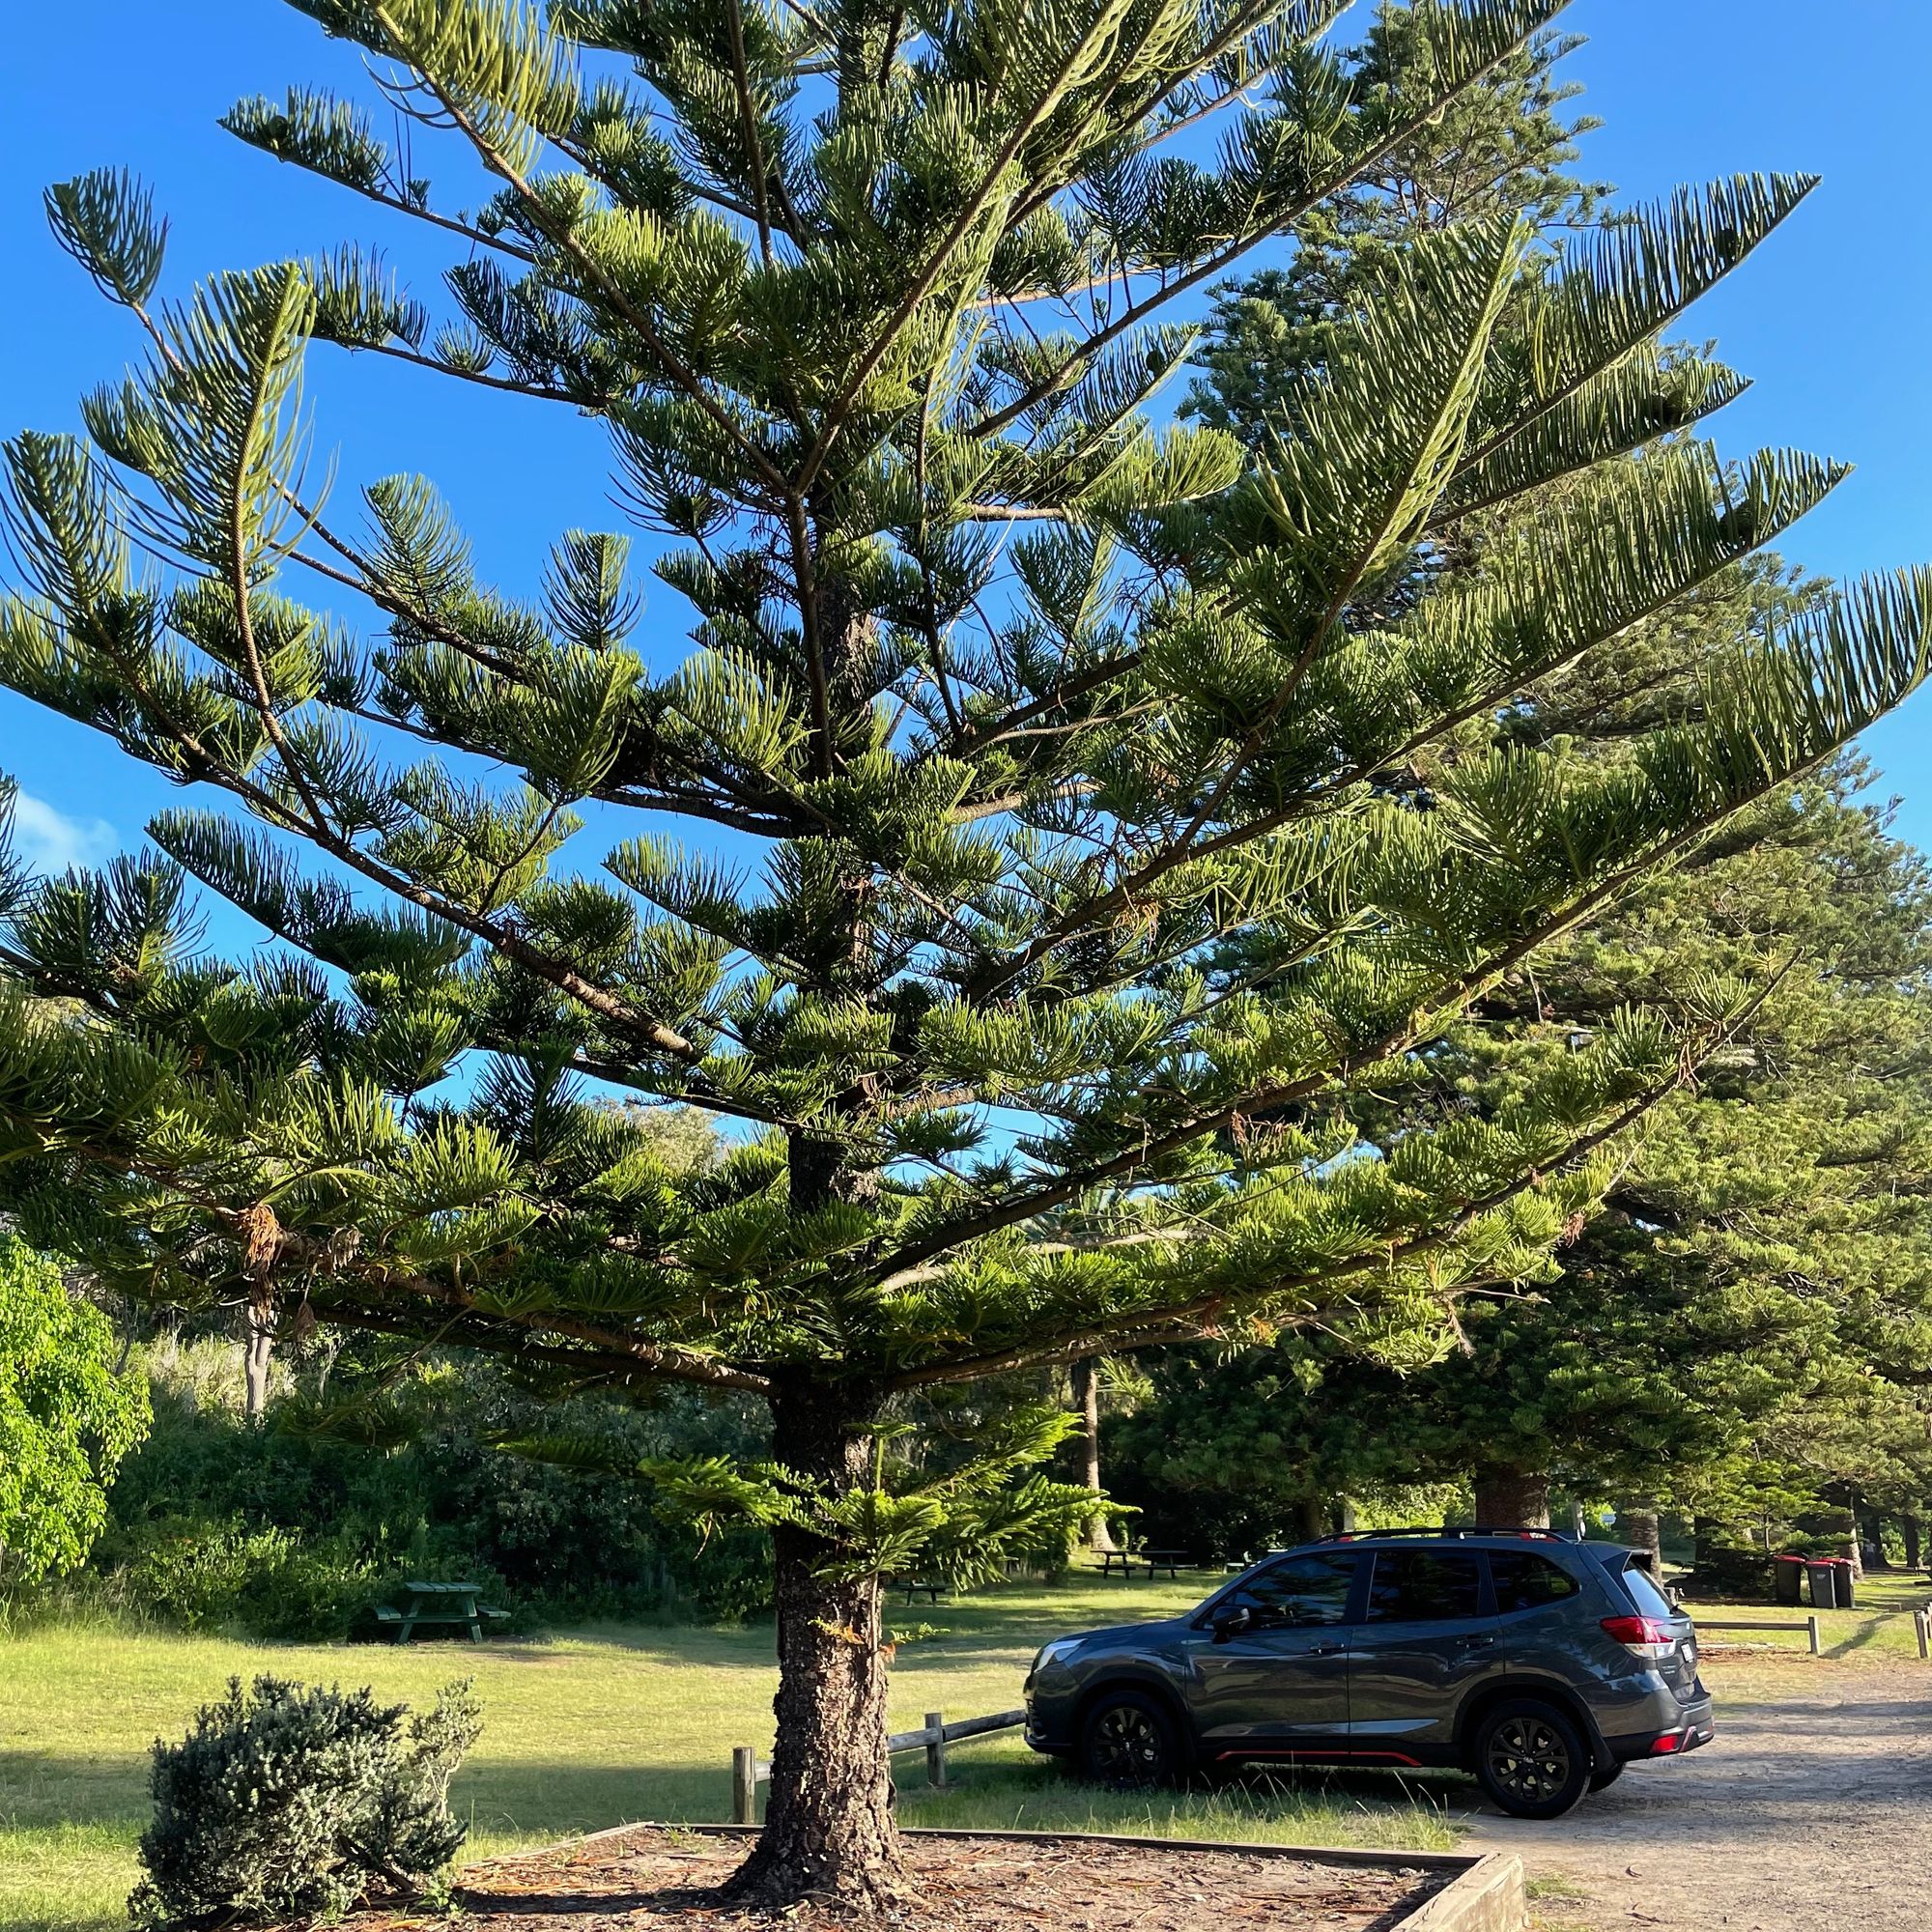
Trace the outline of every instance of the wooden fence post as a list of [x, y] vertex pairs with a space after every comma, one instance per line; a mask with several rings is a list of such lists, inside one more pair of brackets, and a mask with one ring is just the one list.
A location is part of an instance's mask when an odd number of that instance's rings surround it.
[[1932, 1613], [1922, 1609], [1914, 1612], [1915, 1633], [1918, 1657], [1920, 1661], [1932, 1660]]
[[1820, 1628], [1818, 1615], [1812, 1612], [1806, 1619], [1808, 1634], [1810, 1654], [1815, 1657], [1820, 1655]]
[[927, 1712], [925, 1716], [926, 1740], [925, 1747], [927, 1783], [932, 1787], [944, 1788], [948, 1782], [946, 1739], [943, 1716], [940, 1712]]
[[739, 1825], [754, 1825], [757, 1821], [756, 1781], [756, 1755], [753, 1747], [742, 1746], [732, 1748], [732, 1787], [733, 1822]]

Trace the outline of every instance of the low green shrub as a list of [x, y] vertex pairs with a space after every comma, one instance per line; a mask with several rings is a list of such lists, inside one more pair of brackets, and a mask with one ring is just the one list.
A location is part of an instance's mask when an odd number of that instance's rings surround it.
[[447, 1809], [447, 1782], [480, 1730], [478, 1707], [467, 1681], [444, 1688], [429, 1713], [411, 1716], [405, 1705], [380, 1706], [368, 1688], [350, 1693], [261, 1676], [247, 1689], [232, 1678], [224, 1700], [202, 1709], [185, 1741], [154, 1746], [150, 1780], [156, 1817], [138, 1845], [145, 1876], [128, 1901], [133, 1923], [152, 1932], [339, 1915], [370, 1899], [413, 1898], [433, 1889], [467, 1833]]
[[[235, 1406], [234, 1344], [210, 1340], [152, 1350], [155, 1426], [149, 1440], [124, 1463], [110, 1496], [111, 1520], [92, 1558], [103, 1603], [144, 1621], [281, 1640], [327, 1641], [373, 1631], [372, 1606], [402, 1602], [402, 1584], [413, 1577], [472, 1581], [512, 1617], [498, 1635], [593, 1618], [732, 1619], [762, 1613], [771, 1604], [771, 1555], [761, 1532], [732, 1531], [701, 1543], [691, 1531], [659, 1521], [650, 1491], [520, 1460], [493, 1446], [496, 1437], [554, 1421], [491, 1364], [440, 1368], [412, 1398], [421, 1410], [408, 1438], [374, 1444], [314, 1427], [320, 1406], [282, 1399], [264, 1425], [247, 1423]], [[631, 1456], [751, 1452], [760, 1444], [754, 1418], [728, 1405], [704, 1404], [674, 1391], [644, 1411], [584, 1398], [559, 1411], [562, 1425], [614, 1434]]]
[[190, 1631], [219, 1628], [232, 1622], [253, 1571], [280, 1564], [295, 1545], [289, 1532], [271, 1527], [249, 1533], [235, 1525], [194, 1517], [169, 1517], [145, 1524], [122, 1579], [122, 1594], [144, 1615]]

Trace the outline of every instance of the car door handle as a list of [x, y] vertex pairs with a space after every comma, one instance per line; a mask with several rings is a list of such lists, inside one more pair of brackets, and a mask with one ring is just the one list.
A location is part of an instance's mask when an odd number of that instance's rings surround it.
[[1492, 1635], [1469, 1635], [1459, 1639], [1460, 1647], [1466, 1649], [1493, 1648], [1497, 1639]]
[[1308, 1647], [1302, 1654], [1307, 1657], [1314, 1658], [1333, 1656], [1346, 1652], [1348, 1645], [1338, 1642]]

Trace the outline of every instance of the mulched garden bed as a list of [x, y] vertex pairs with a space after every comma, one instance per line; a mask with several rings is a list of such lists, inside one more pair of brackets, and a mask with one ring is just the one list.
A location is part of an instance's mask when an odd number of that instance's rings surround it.
[[[1421, 1864], [1357, 1865], [1236, 1849], [1198, 1850], [1065, 1837], [1011, 1838], [909, 1833], [906, 1844], [922, 1903], [903, 1920], [907, 1932], [1241, 1932], [1241, 1928], [1347, 1928], [1349, 1932], [1387, 1932], [1454, 1875]], [[660, 1925], [667, 1932], [743, 1932], [840, 1922], [808, 1907], [781, 1916], [726, 1908], [715, 1891], [749, 1850], [746, 1835], [645, 1825], [552, 1849], [482, 1862], [464, 1872], [455, 1923], [465, 1932], [591, 1932], [622, 1922], [628, 1932]], [[354, 1921], [359, 1932], [421, 1922], [366, 1915]]]

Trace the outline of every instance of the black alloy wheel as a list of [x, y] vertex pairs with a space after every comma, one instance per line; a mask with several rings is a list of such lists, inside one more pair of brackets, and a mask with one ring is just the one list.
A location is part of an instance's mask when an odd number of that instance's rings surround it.
[[1477, 1731], [1475, 1770], [1480, 1783], [1491, 1800], [1510, 1815], [1533, 1819], [1555, 1819], [1573, 1808], [1591, 1785], [1591, 1756], [1574, 1720], [1553, 1704], [1534, 1699], [1505, 1701], [1484, 1716]]
[[1175, 1724], [1166, 1711], [1152, 1698], [1138, 1692], [1122, 1691], [1102, 1697], [1091, 1710], [1083, 1726], [1081, 1761], [1084, 1774], [1093, 1781], [1119, 1789], [1144, 1789], [1174, 1781], [1180, 1769], [1180, 1755]]

